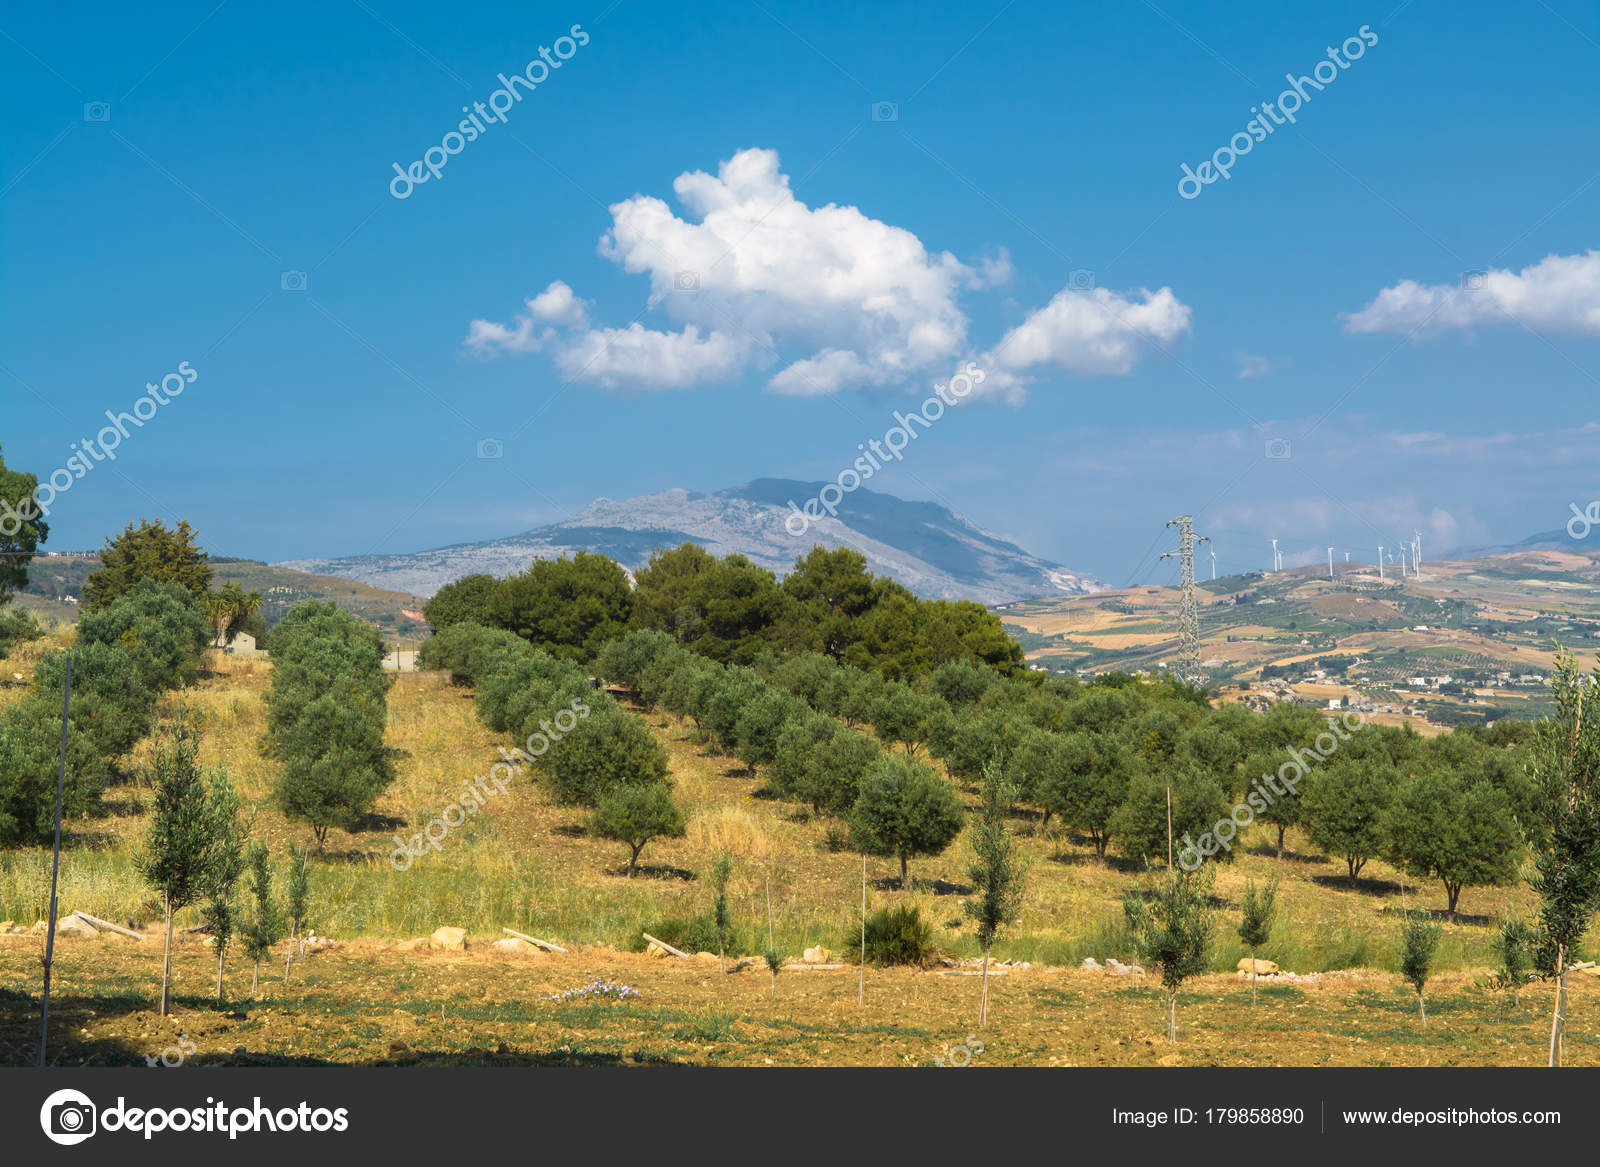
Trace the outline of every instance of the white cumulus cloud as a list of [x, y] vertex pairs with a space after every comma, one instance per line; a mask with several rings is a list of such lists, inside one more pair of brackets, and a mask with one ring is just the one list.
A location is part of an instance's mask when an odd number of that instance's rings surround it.
[[525, 301], [526, 312], [518, 315], [510, 326], [480, 319], [472, 320], [465, 345], [479, 354], [487, 356], [500, 352], [518, 353], [539, 351], [558, 335], [552, 325], [581, 328], [587, 324], [587, 303], [577, 297], [565, 282], [558, 280], [553, 282], [539, 295]]
[[563, 344], [556, 354], [556, 363], [568, 381], [593, 380], [608, 388], [677, 389], [731, 379], [751, 359], [750, 346], [746, 340], [714, 330], [703, 336], [693, 323], [678, 332], [660, 332], [632, 323], [627, 329], [603, 328], [584, 331]]
[[1048, 366], [1077, 375], [1125, 375], [1131, 372], [1145, 348], [1169, 344], [1190, 329], [1191, 309], [1180, 301], [1168, 287], [1152, 292], [1145, 288], [1126, 294], [1103, 288], [1082, 291], [1067, 289], [1057, 293], [1048, 304], [1030, 313], [1022, 323], [1009, 330], [994, 349], [976, 360], [989, 375], [981, 392], [1020, 402], [1032, 377], [1028, 371]]
[[[564, 376], [616, 388], [668, 389], [733, 380], [750, 371], [778, 366], [766, 383], [770, 392], [821, 397], [852, 389], [899, 388], [930, 381], [972, 355], [966, 314], [956, 301], [960, 293], [998, 288], [1013, 279], [1012, 261], [1004, 247], [968, 266], [946, 251], [930, 251], [913, 232], [870, 217], [855, 206], [808, 206], [794, 196], [775, 150], [746, 148], [720, 164], [716, 174], [685, 172], [672, 183], [679, 211], [660, 198], [639, 194], [610, 206], [612, 225], [598, 244], [599, 255], [650, 279], [649, 309], [664, 314], [672, 328], [591, 326], [589, 307], [563, 280], [553, 282], [508, 323], [473, 319], [464, 346], [482, 357], [549, 350]], [[1168, 342], [1188, 329], [1190, 310], [1164, 287], [1156, 292], [1064, 291], [1009, 332], [987, 357], [976, 358], [991, 374], [982, 394], [1020, 402], [1034, 368], [1048, 367], [1079, 375], [1123, 375], [1132, 370], [1145, 344]]]
[[1535, 330], [1580, 335], [1600, 335], [1600, 251], [1594, 250], [1568, 256], [1551, 255], [1517, 273], [1503, 268], [1464, 273], [1457, 284], [1424, 285], [1409, 279], [1384, 289], [1363, 310], [1344, 316], [1347, 331], [1355, 333], [1390, 332], [1429, 334], [1516, 322]]

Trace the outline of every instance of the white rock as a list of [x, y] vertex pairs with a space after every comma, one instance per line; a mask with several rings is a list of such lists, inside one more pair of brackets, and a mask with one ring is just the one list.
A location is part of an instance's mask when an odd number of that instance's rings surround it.
[[58, 920], [56, 931], [57, 937], [94, 937], [99, 935], [99, 931], [93, 925], [74, 915], [69, 915]]

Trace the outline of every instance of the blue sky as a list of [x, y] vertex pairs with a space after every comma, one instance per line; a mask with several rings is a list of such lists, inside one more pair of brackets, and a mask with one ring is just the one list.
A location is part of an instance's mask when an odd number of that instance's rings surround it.
[[[567, 516], [595, 497], [723, 488], [756, 477], [830, 478], [970, 359], [991, 376], [868, 485], [903, 497], [935, 499], [1038, 553], [1120, 584], [1170, 575], [1147, 554], [1172, 515], [1194, 511], [1224, 571], [1267, 566], [1274, 534], [1297, 562], [1424, 532], [1424, 550], [1521, 539], [1600, 495], [1596, 341], [1600, 331], [1599, 21], [1575, 0], [1247, 6], [1229, 4], [881, 3], [860, 11], [803, 3], [473, 5], [331, 0], [261, 9], [237, 3], [12, 8], [0, 21], [6, 132], [0, 139], [0, 443], [8, 465], [44, 475], [185, 360], [197, 379], [53, 503], [53, 549], [92, 547], [137, 515], [190, 518], [214, 552], [268, 559], [403, 551], [503, 535]], [[1283, 90], [1365, 26], [1376, 41], [1192, 200], [1177, 188]], [[539, 84], [401, 200], [388, 183], [528, 64], [545, 48], [559, 68], [533, 66]], [[700, 288], [676, 288], [677, 273], [699, 265]], [[483, 440], [503, 441], [503, 458], [478, 458]]]

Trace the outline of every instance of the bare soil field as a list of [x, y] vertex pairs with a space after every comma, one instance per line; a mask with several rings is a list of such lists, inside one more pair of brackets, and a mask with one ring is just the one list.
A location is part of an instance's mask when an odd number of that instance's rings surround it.
[[[1532, 988], [1518, 1008], [1460, 974], [1445, 975], [1429, 990], [1427, 1029], [1418, 1020], [1415, 995], [1393, 975], [1369, 970], [1329, 974], [1314, 983], [1262, 984], [1253, 1009], [1248, 981], [1229, 974], [1198, 978], [1179, 996], [1179, 1043], [1166, 1041], [1160, 990], [1148, 980], [1058, 968], [1018, 970], [991, 979], [990, 1025], [977, 1033], [978, 978], [904, 969], [867, 969], [864, 1003], [858, 1004], [858, 968], [783, 971], [775, 989], [762, 963], [723, 975], [715, 959], [656, 958], [594, 946], [559, 954], [504, 954], [490, 949], [488, 936], [471, 938], [466, 952], [399, 952], [391, 945], [361, 940], [303, 957], [283, 984], [281, 966], [263, 970], [260, 999], [248, 996], [248, 971], [234, 968], [226, 1002], [211, 1000], [215, 965], [208, 950], [191, 940], [175, 953], [176, 998], [173, 1014], [163, 1021], [150, 1006], [160, 966], [157, 941], [69, 940], [58, 945], [52, 1060], [61, 1065], [143, 1065], [148, 1057], [215, 1065], [667, 1064], [777, 1066], [933, 1066], [935, 1057], [976, 1066], [1422, 1066], [1543, 1065], [1552, 993]], [[1600, 981], [1573, 976], [1566, 1064], [1600, 1066]], [[37, 1035], [36, 1000], [0, 988], [0, 1064], [18, 1064], [31, 1054]], [[37, 936], [0, 941], [0, 986], [37, 975]], [[638, 998], [552, 1001], [598, 976], [637, 990]]]

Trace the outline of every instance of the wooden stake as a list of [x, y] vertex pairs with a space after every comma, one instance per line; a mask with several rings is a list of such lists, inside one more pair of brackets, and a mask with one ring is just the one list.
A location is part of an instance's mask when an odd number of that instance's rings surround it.
[[1173, 864], [1172, 802], [1170, 784], [1166, 788], [1166, 806], [1168, 849], [1168, 860], [1169, 872], [1173, 873], [1175, 879], [1175, 871]]
[[861, 924], [861, 954], [858, 989], [858, 1006], [864, 1006], [864, 979], [866, 947], [867, 879], [867, 859], [864, 852], [862, 858], [862, 901]]

